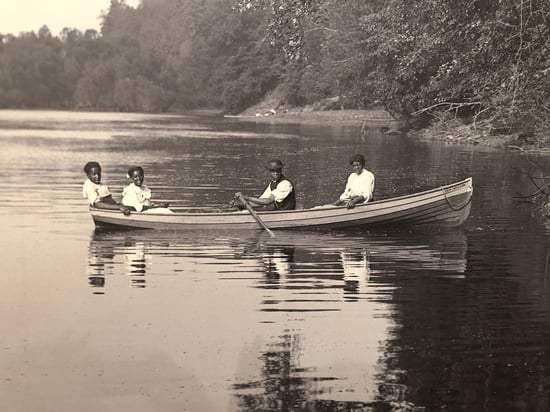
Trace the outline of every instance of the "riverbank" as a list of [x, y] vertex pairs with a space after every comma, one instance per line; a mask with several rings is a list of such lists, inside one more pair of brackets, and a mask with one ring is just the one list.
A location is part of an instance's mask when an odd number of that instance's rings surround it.
[[[399, 122], [392, 118], [388, 112], [382, 109], [360, 110], [316, 110], [311, 106], [281, 110], [273, 109], [266, 105], [259, 105], [246, 110], [238, 115], [225, 117], [268, 123], [306, 123], [329, 124], [356, 125], [360, 126], [364, 124], [382, 128], [388, 133], [399, 133]], [[419, 139], [431, 141], [441, 141], [451, 144], [468, 144], [494, 147], [525, 152], [550, 153], [549, 138], [541, 140], [530, 139], [517, 135], [505, 135], [491, 133], [491, 124], [463, 124], [459, 120], [436, 123], [428, 128], [408, 133]]]
[[409, 132], [414, 136], [420, 139], [432, 141], [442, 141], [450, 143], [470, 144], [493, 147], [529, 153], [550, 154], [550, 137], [547, 132], [543, 137], [540, 133], [537, 135], [517, 132], [513, 133], [496, 133], [494, 123], [488, 120], [469, 123], [465, 123], [459, 119], [453, 118], [436, 121], [425, 129]]
[[382, 109], [362, 110], [315, 110], [311, 107], [307, 107], [278, 110], [266, 107], [255, 107], [245, 111], [238, 115], [229, 117], [256, 121], [261, 122], [278, 123], [291, 122], [340, 124], [353, 125], [360, 125], [364, 122], [373, 122], [386, 124], [397, 123], [388, 112]]

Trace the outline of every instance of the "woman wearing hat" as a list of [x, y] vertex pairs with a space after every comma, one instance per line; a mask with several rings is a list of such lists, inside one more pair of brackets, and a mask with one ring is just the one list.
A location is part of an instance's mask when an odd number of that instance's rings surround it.
[[[268, 210], [294, 210], [296, 207], [296, 202], [294, 188], [292, 182], [285, 177], [282, 172], [283, 166], [282, 160], [276, 159], [268, 162], [266, 167], [269, 171], [271, 176], [271, 181], [263, 193], [260, 197], [255, 197], [242, 195], [243, 198], [250, 203], [252, 207], [259, 208], [264, 208]], [[234, 195], [237, 200], [242, 193], [239, 192]]]

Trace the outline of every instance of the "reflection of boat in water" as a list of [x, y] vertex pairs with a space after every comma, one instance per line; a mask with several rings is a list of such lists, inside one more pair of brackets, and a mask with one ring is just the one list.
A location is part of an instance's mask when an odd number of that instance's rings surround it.
[[[416, 233], [355, 235], [344, 232], [337, 233], [301, 232], [286, 231], [277, 233], [277, 237], [261, 236], [256, 246], [241, 250], [242, 243], [234, 242], [239, 256], [249, 256], [263, 262], [265, 269], [265, 282], [257, 282], [255, 286], [263, 290], [260, 311], [264, 314], [263, 323], [281, 323], [283, 332], [266, 346], [260, 358], [264, 363], [261, 379], [248, 380], [244, 378], [234, 388], [243, 410], [287, 410], [299, 400], [303, 410], [353, 410], [360, 406], [358, 400], [372, 399], [378, 390], [377, 377], [383, 370], [383, 360], [373, 348], [384, 345], [394, 325], [390, 314], [396, 309], [394, 297], [405, 284], [411, 293], [419, 291], [429, 297], [424, 282], [415, 280], [435, 276], [445, 282], [465, 272], [467, 241], [465, 233], [459, 229], [436, 233]], [[273, 264], [273, 258], [285, 264]], [[276, 267], [278, 276], [273, 278]]]
[[368, 254], [366, 250], [352, 251], [354, 250], [345, 250], [340, 252], [340, 256], [342, 263], [344, 280], [345, 284], [344, 290], [347, 292], [353, 293], [364, 290], [370, 276], [370, 263], [368, 258]]
[[184, 238], [178, 232], [139, 230], [129, 231], [96, 231], [92, 237], [89, 249], [88, 270], [90, 285], [100, 287], [104, 286], [109, 274], [123, 274], [130, 277], [130, 284], [135, 287], [145, 287], [145, 274], [184, 271], [193, 266], [194, 271], [201, 271], [201, 265], [206, 265], [219, 264], [224, 273], [238, 271], [239, 264], [249, 265], [251, 261], [263, 269], [265, 279], [260, 287], [276, 288], [291, 284], [297, 287], [315, 288], [318, 282], [335, 282], [344, 285], [344, 291], [363, 290], [373, 275], [420, 271], [462, 276], [466, 268], [467, 238], [459, 228], [438, 232], [379, 234], [356, 234], [345, 232], [279, 231], [276, 238], [271, 238], [264, 232], [255, 232], [255, 236], [251, 236], [249, 231], [224, 231], [188, 232]]
[[409, 270], [439, 270], [448, 272], [463, 273], [466, 269], [466, 259], [467, 239], [463, 231], [459, 229], [450, 229], [445, 231], [435, 232], [416, 232], [408, 233], [355, 235], [342, 232], [337, 234], [313, 232], [278, 232], [277, 238], [266, 238], [264, 244], [273, 247], [292, 246], [297, 249], [311, 250], [314, 255], [325, 254], [330, 252], [338, 254], [345, 269], [354, 270], [362, 270], [367, 266], [387, 264], [397, 268], [405, 264]]
[[146, 274], [148, 257], [145, 249], [145, 245], [143, 241], [131, 242], [126, 242], [122, 251], [127, 266], [128, 274], [132, 277], [131, 282], [133, 287], [145, 287], [145, 279], [143, 278]]
[[[400, 224], [414, 225], [425, 224], [440, 224], [448, 226], [459, 226], [465, 221], [470, 212], [472, 191], [472, 178], [452, 184], [414, 194], [370, 202], [348, 210], [344, 207], [325, 206], [299, 210], [270, 212], [257, 212], [269, 229], [289, 229], [350, 228], [393, 225]], [[174, 213], [168, 214], [154, 213], [154, 209], [144, 213], [136, 213], [126, 216], [115, 210], [98, 209], [91, 207], [90, 209], [93, 220], [97, 226], [114, 226], [134, 228], [185, 230], [217, 230], [221, 228], [235, 230], [245, 230], [261, 228], [253, 217], [247, 212], [206, 212], [192, 213], [179, 211], [174, 208]]]
[[[168, 324], [180, 333], [182, 344], [196, 347], [196, 352], [205, 354], [196, 365], [193, 375], [201, 377], [200, 370], [209, 375], [218, 367], [229, 376], [222, 384], [233, 385], [234, 394], [242, 403], [239, 410], [247, 410], [245, 405], [252, 405], [249, 410], [291, 410], [299, 400], [303, 410], [337, 410], [344, 401], [351, 411], [358, 400], [368, 400], [377, 396], [377, 374], [384, 373], [379, 355], [394, 325], [391, 317], [396, 305], [391, 296], [407, 281], [407, 269], [424, 271], [412, 273], [412, 278], [421, 278], [426, 273], [464, 272], [467, 238], [460, 229], [438, 233], [356, 234], [348, 232], [308, 232], [280, 231], [274, 239], [264, 232], [232, 231], [189, 232], [183, 237], [181, 232], [139, 230], [135, 231], [115, 231], [93, 234], [89, 254], [103, 261], [107, 287], [128, 288], [128, 245], [140, 245], [146, 258], [147, 288], [130, 291], [151, 306], [159, 306], [162, 314], [173, 313]], [[226, 350], [222, 358], [218, 349]], [[390, 276], [398, 272], [406, 276]]]
[[317, 256], [321, 261], [322, 255], [333, 254], [337, 261], [343, 262], [345, 257], [366, 254], [366, 259], [371, 265], [380, 262], [408, 262], [412, 264], [411, 268], [464, 272], [466, 268], [466, 259], [467, 239], [464, 232], [459, 228], [436, 231], [429, 231], [385, 233], [372, 233], [366, 234], [341, 231], [333, 232], [299, 231], [279, 231], [276, 238], [272, 238], [264, 232], [257, 231], [252, 237], [249, 231], [220, 230], [216, 231], [189, 231], [184, 238], [177, 232], [141, 230], [124, 231], [116, 230], [95, 230], [89, 250], [111, 259], [116, 255], [132, 253], [138, 245], [140, 249], [160, 255], [188, 254], [196, 258], [201, 256], [227, 260], [230, 253], [234, 258], [254, 255], [265, 260], [272, 271], [283, 273], [290, 271], [292, 267], [299, 263], [299, 255], [310, 252], [313, 260]]
[[[138, 240], [137, 241], [131, 236], [125, 235], [105, 236], [105, 234], [93, 233], [88, 252], [88, 277], [89, 283], [92, 287], [103, 288], [106, 286], [106, 278], [119, 270], [116, 268], [124, 268], [120, 272], [130, 276], [130, 286], [140, 288], [145, 287], [145, 277], [150, 261], [146, 248], [146, 242]], [[96, 291], [97, 295], [103, 292]]]
[[292, 264], [294, 263], [294, 247], [285, 247], [283, 248], [274, 248], [262, 253], [262, 258], [265, 268], [267, 278], [277, 282], [283, 277], [290, 273]]

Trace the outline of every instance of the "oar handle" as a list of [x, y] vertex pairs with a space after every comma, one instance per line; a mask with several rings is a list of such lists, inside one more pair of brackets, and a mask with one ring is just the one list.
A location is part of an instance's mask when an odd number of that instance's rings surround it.
[[265, 224], [253, 209], [250, 205], [244, 198], [241, 193], [240, 195], [239, 193], [239, 199], [241, 202], [256, 221], [262, 228], [266, 230], [271, 237], [275, 237], [275, 235]]

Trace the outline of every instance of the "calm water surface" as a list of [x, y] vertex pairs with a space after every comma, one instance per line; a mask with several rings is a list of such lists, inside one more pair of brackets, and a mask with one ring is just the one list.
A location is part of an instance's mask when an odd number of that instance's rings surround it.
[[[532, 208], [516, 202], [515, 195], [535, 192], [527, 175], [517, 172], [549, 167], [547, 159], [489, 149], [415, 141], [405, 136], [385, 136], [373, 126], [363, 141], [356, 126], [279, 125], [185, 116], [24, 111], [0, 111], [0, 193], [1, 257], [0, 320], [3, 330], [0, 346], [0, 405], [11, 411], [550, 411], [550, 276], [548, 272], [548, 233]], [[275, 239], [258, 232], [95, 231], [81, 192], [84, 163], [95, 159], [103, 165], [103, 180], [118, 199], [126, 183], [126, 169], [133, 164], [143, 165], [154, 198], [182, 207], [220, 209], [238, 189], [248, 194], [260, 194], [268, 180], [264, 161], [276, 157], [286, 162], [286, 174], [296, 183], [299, 207], [308, 207], [334, 200], [342, 189], [349, 170], [347, 158], [356, 151], [367, 154], [367, 166], [377, 177], [375, 196], [381, 198], [410, 193], [474, 176], [472, 215], [459, 229], [389, 229], [381, 231], [277, 232]]]

